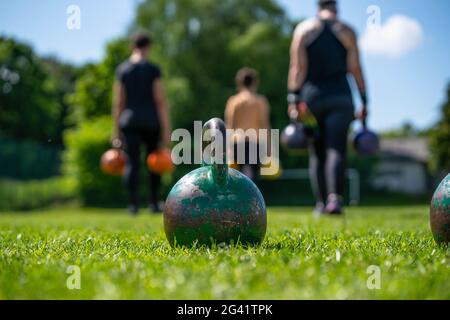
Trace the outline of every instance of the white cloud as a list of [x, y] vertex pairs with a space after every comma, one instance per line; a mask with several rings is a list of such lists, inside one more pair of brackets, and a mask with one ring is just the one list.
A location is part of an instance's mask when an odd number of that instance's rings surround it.
[[384, 25], [378, 26], [368, 27], [360, 40], [360, 45], [363, 51], [369, 54], [386, 56], [396, 58], [405, 55], [420, 46], [424, 37], [424, 33], [422, 27], [418, 21], [403, 15], [395, 15], [388, 18]]

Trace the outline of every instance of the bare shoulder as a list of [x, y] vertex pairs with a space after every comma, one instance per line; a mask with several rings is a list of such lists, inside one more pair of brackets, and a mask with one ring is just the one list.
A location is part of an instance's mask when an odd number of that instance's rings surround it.
[[227, 106], [230, 106], [234, 104], [236, 99], [237, 95], [233, 95], [229, 97], [227, 101]]
[[338, 21], [333, 25], [333, 30], [346, 47], [349, 47], [355, 45], [356, 43], [357, 36], [355, 31], [353, 27], [346, 23], [342, 21]]
[[322, 27], [319, 19], [315, 18], [311, 18], [306, 20], [305, 20], [298, 24], [295, 29], [294, 34], [294, 38], [309, 38], [311, 35], [316, 33], [320, 31]]
[[353, 27], [346, 23], [338, 20], [335, 25], [334, 27], [335, 31], [344, 33], [350, 36], [356, 37], [356, 33]]
[[264, 105], [269, 105], [269, 103], [267, 97], [261, 94], [258, 94], [257, 97], [260, 103]]

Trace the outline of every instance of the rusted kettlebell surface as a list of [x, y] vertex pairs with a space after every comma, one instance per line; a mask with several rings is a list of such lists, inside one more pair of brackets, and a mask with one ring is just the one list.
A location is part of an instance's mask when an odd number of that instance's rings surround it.
[[244, 175], [233, 169], [228, 168], [226, 157], [226, 130], [224, 122], [220, 119], [214, 118], [206, 123], [203, 128], [203, 139], [205, 147], [205, 136], [214, 140], [221, 136], [222, 140], [222, 150], [220, 154], [214, 155], [215, 160], [221, 159], [220, 164], [214, 161], [204, 162], [202, 167], [191, 172], [179, 180], [171, 190], [166, 201], [164, 211], [164, 227], [167, 238], [171, 245], [191, 246], [195, 244], [202, 245], [240, 243], [244, 245], [256, 245], [262, 242], [266, 232], [267, 222], [266, 207], [262, 194], [254, 183]]
[[431, 228], [435, 241], [439, 244], [450, 244], [450, 174], [448, 174], [438, 187], [433, 196], [430, 209], [430, 224]]

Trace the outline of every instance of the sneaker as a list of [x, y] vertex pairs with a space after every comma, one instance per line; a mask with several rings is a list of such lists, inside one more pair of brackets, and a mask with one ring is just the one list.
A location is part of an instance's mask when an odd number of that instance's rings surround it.
[[341, 197], [337, 196], [339, 195], [331, 194], [328, 198], [327, 204], [325, 208], [325, 212], [329, 214], [335, 215], [339, 215], [343, 213], [342, 202]]
[[323, 202], [317, 202], [315, 207], [313, 211], [313, 215], [316, 216], [322, 216], [325, 212], [325, 206]]
[[136, 216], [139, 210], [139, 207], [137, 205], [133, 204], [129, 204], [128, 209], [129, 214], [133, 216]]

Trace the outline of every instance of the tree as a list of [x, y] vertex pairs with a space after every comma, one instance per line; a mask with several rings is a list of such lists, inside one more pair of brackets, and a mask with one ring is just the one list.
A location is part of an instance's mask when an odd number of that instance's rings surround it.
[[441, 115], [441, 119], [434, 128], [431, 132], [431, 147], [433, 158], [433, 167], [436, 171], [440, 172], [441, 171], [450, 172], [450, 83], [447, 89], [447, 100], [442, 107]]
[[118, 65], [126, 59], [129, 54], [129, 43], [127, 39], [119, 38], [109, 43], [106, 48], [105, 58], [98, 65], [92, 64], [85, 65], [79, 73], [74, 92], [69, 98], [71, 106], [71, 117], [73, 122], [78, 123], [101, 116], [106, 115], [111, 113], [112, 94], [112, 88], [115, 76], [115, 72]]
[[[252, 67], [258, 70], [261, 78], [261, 92], [267, 96], [272, 106], [272, 114], [273, 126], [280, 128], [287, 124], [285, 95], [291, 35], [294, 25], [287, 17], [282, 9], [272, 0], [225, 1], [205, 0], [198, 1], [190, 0], [175, 1], [171, 0], [142, 1], [137, 10], [136, 17], [129, 31], [129, 35], [137, 31], [146, 31], [153, 36], [152, 60], [161, 66], [164, 77], [164, 82], [171, 107], [172, 127], [192, 129], [194, 120], [206, 120], [212, 117], [223, 117], [225, 102], [235, 91], [234, 77], [237, 70], [244, 66]], [[111, 102], [111, 90], [116, 68], [130, 53], [129, 39], [121, 38], [110, 43], [107, 47], [104, 60], [100, 63], [85, 66], [80, 73], [74, 94], [70, 98], [73, 118], [78, 122], [110, 114]]]
[[78, 68], [70, 64], [60, 62], [56, 57], [43, 57], [41, 61], [43, 68], [48, 75], [49, 79], [49, 87], [52, 93], [52, 97], [58, 103], [58, 118], [55, 124], [56, 136], [54, 142], [59, 146], [63, 146], [63, 134], [66, 129], [73, 126], [74, 124], [69, 118], [70, 105], [68, 97], [74, 90], [75, 86], [75, 83], [79, 70]]
[[[141, 2], [137, 10], [136, 17], [129, 31], [129, 36], [136, 31], [148, 31], [153, 37], [152, 59], [162, 67], [168, 99], [172, 107], [171, 112], [172, 124], [174, 128], [192, 128], [194, 120], [205, 120], [215, 116], [223, 117], [224, 108], [227, 98], [235, 92], [234, 76], [237, 70], [244, 66], [249, 66], [259, 70], [261, 81], [261, 92], [267, 96], [272, 105], [272, 117], [274, 121], [274, 127], [281, 127], [287, 124], [285, 101], [289, 46], [294, 25], [274, 0], [223, 1], [207, 0], [196, 1], [192, 0], [153, 0]], [[84, 68], [76, 84], [76, 89], [70, 100], [76, 120], [81, 121], [109, 114], [111, 103], [111, 90], [116, 68], [130, 53], [128, 39], [122, 38], [109, 43], [104, 60], [99, 65], [89, 65]]]
[[415, 137], [421, 134], [421, 132], [415, 127], [413, 123], [406, 121], [398, 128], [391, 130], [386, 131], [382, 133], [382, 136], [388, 138], [406, 138]]
[[246, 1], [230, 0], [225, 1], [207, 0], [184, 0], [180, 1], [166, 0], [143, 1], [139, 7], [132, 31], [145, 30], [152, 34], [155, 41], [154, 52], [154, 59], [161, 65], [166, 76], [165, 81], [172, 108], [173, 127], [191, 128], [194, 120], [205, 120], [214, 116], [223, 117], [223, 111], [227, 98], [235, 92], [234, 75], [243, 66], [253, 67], [259, 71], [261, 80], [261, 92], [267, 95], [273, 107], [275, 126], [280, 127], [287, 122], [285, 114], [285, 100], [289, 45], [293, 24], [274, 0], [250, 0]]
[[26, 44], [18, 42], [13, 39], [0, 36], [0, 133], [8, 137], [21, 140], [25, 139], [32, 140], [47, 144], [49, 141], [58, 144], [62, 142], [61, 136], [64, 129], [63, 123], [68, 105], [64, 101], [66, 92], [72, 90], [74, 79], [74, 68], [59, 62], [53, 58], [43, 59], [36, 55], [31, 47]]

